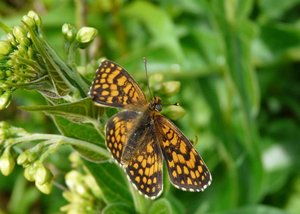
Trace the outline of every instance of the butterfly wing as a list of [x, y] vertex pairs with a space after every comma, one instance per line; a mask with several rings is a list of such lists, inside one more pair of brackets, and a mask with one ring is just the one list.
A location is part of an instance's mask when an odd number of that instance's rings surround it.
[[166, 118], [161, 115], [157, 114], [155, 120], [155, 128], [158, 134], [157, 135], [161, 148], [162, 153], [166, 161], [170, 180], [174, 185], [174, 186], [183, 190], [190, 191], [203, 191], [206, 187], [210, 185], [211, 181], [211, 175], [208, 169], [203, 160], [194, 148], [190, 142], [176, 126], [170, 121]]
[[145, 96], [140, 88], [133, 78], [129, 75], [125, 69], [115, 63], [108, 60], [104, 60], [101, 64], [96, 72], [96, 75], [91, 87], [89, 94], [92, 98], [95, 103], [101, 106], [106, 106], [126, 108], [130, 108], [132, 109], [137, 108], [140, 106], [145, 106], [147, 102]]
[[138, 152], [134, 155], [125, 167], [127, 173], [130, 180], [134, 185], [139, 192], [149, 198], [154, 199], [158, 197], [162, 192], [163, 188], [162, 175], [162, 155], [158, 144], [151, 135], [147, 135], [142, 139], [145, 143], [145, 147]]
[[[134, 111], [122, 111], [114, 116], [107, 122], [106, 129], [106, 143], [107, 147], [116, 161], [124, 167], [130, 181], [140, 193], [152, 199], [158, 197], [161, 193], [163, 188], [162, 179], [162, 155], [158, 143], [154, 141], [156, 139], [153, 132], [153, 127], [146, 128], [138, 123], [142, 114]], [[126, 150], [128, 145], [131, 147], [136, 147], [136, 151]], [[124, 164], [122, 160], [122, 156], [126, 156], [127, 158]], [[134, 137], [138, 135], [138, 138]], [[129, 139], [133, 137], [133, 140]]]
[[109, 120], [106, 125], [106, 145], [109, 150], [116, 161], [120, 164], [121, 164], [121, 157], [123, 150], [126, 145], [127, 144], [130, 133], [139, 117], [139, 113], [138, 113], [134, 111], [123, 111], [118, 113], [111, 118]]

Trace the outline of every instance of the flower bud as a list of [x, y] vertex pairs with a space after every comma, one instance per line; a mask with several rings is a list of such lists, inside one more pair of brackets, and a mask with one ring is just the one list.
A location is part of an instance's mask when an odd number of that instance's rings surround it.
[[13, 29], [13, 34], [16, 39], [18, 42], [19, 44], [24, 38], [25, 37], [26, 39], [26, 33], [23, 28], [22, 28], [19, 26], [15, 26]]
[[50, 194], [52, 189], [52, 182], [48, 181], [50, 182], [48, 182], [41, 184], [37, 183], [39, 182], [35, 182], [36, 187], [43, 193], [46, 194]]
[[81, 175], [80, 173], [74, 170], [70, 171], [70, 172], [66, 174], [65, 179], [66, 184], [70, 190], [75, 190], [77, 183], [79, 183], [79, 182]]
[[27, 150], [23, 152], [18, 156], [17, 160], [17, 164], [20, 165], [27, 166], [25, 165], [29, 164], [28, 157], [28, 152], [29, 154], [28, 150]]
[[12, 33], [8, 33], [7, 36], [7, 41], [9, 41], [11, 45], [14, 45], [12, 46], [17, 47], [18, 44], [15, 38]]
[[41, 19], [38, 14], [33, 11], [29, 11], [27, 15], [29, 17], [33, 19], [36, 25], [36, 26], [40, 27], [41, 25]]
[[52, 175], [49, 169], [46, 168], [42, 163], [38, 163], [36, 167], [36, 171], [35, 178], [36, 183], [40, 184], [41, 185], [51, 180], [52, 179]]
[[181, 85], [179, 81], [166, 81], [168, 82], [163, 82], [162, 85], [162, 93], [163, 93], [170, 96], [174, 95], [179, 92], [180, 88], [180, 84]]
[[7, 41], [0, 41], [0, 56], [3, 55], [3, 56], [9, 54], [12, 49], [12, 48], [11, 44]]
[[97, 34], [97, 30], [95, 28], [89, 27], [82, 27], [78, 32], [76, 36], [76, 40], [79, 42], [79, 46], [80, 48], [84, 48], [87, 47], [88, 44], [93, 41]]
[[22, 19], [22, 21], [30, 27], [34, 27], [35, 26], [35, 22], [32, 18], [27, 15], [24, 15]]
[[5, 91], [4, 93], [0, 95], [0, 110], [4, 109], [5, 108], [10, 104], [11, 98], [11, 91]]
[[35, 176], [36, 170], [33, 164], [30, 164], [32, 165], [28, 165], [25, 169], [24, 172], [24, 176], [27, 180], [32, 182], [35, 181]]
[[169, 118], [173, 120], [177, 120], [185, 115], [185, 109], [178, 105], [171, 105], [164, 108], [162, 113], [168, 117]]
[[64, 36], [67, 41], [72, 42], [75, 38], [76, 34], [76, 30], [75, 27], [70, 24], [64, 24], [62, 27], [62, 32]]
[[11, 147], [7, 147], [4, 152], [0, 158], [0, 170], [3, 175], [7, 176], [13, 171], [15, 164], [15, 162], [12, 151], [10, 151], [11, 149]]
[[25, 166], [34, 162], [35, 161], [36, 161], [40, 154], [41, 148], [44, 145], [41, 143], [32, 148], [25, 151], [20, 154], [17, 159], [17, 164]]

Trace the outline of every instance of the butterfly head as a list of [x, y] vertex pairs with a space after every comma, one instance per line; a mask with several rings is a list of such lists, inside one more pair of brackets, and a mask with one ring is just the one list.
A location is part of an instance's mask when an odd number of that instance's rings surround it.
[[159, 112], [162, 110], [161, 98], [159, 97], [153, 97], [153, 99], [151, 101], [149, 106], [150, 110], [153, 110]]

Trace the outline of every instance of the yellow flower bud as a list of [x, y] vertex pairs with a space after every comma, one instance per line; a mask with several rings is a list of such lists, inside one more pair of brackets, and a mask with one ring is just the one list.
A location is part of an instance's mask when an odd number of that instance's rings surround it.
[[41, 26], [41, 19], [37, 13], [33, 11], [29, 11], [27, 15], [29, 17], [33, 19], [36, 25], [37, 26]]
[[36, 171], [32, 163], [31, 165], [29, 165], [25, 168], [24, 172], [24, 176], [28, 181], [32, 181], [32, 183], [35, 179], [35, 175]]
[[43, 193], [46, 194], [50, 194], [52, 189], [52, 185], [53, 186], [51, 181], [48, 181], [48, 182], [41, 184], [40, 184], [37, 182], [35, 182], [36, 187]]
[[37, 183], [41, 185], [51, 180], [52, 179], [52, 175], [50, 171], [41, 163], [38, 163], [36, 167], [35, 179], [36, 183]]
[[2, 56], [9, 54], [12, 49], [12, 48], [11, 44], [7, 41], [0, 41], [0, 55], [4, 55]]
[[19, 44], [24, 38], [25, 37], [26, 39], [26, 33], [23, 28], [22, 28], [19, 26], [15, 26], [13, 29], [13, 34], [16, 39], [18, 42]]
[[164, 108], [162, 113], [168, 117], [169, 118], [173, 120], [177, 120], [185, 115], [185, 109], [178, 105], [171, 105]]
[[4, 152], [0, 158], [0, 170], [3, 175], [8, 176], [13, 170], [15, 165], [15, 161], [12, 153], [11, 152], [11, 148], [9, 147], [7, 147]]
[[67, 41], [72, 42], [74, 39], [76, 35], [76, 31], [75, 27], [70, 24], [64, 24], [62, 27], [62, 32], [64, 36]]
[[78, 32], [76, 36], [76, 39], [79, 43], [79, 47], [81, 48], [85, 48], [89, 43], [93, 41], [97, 34], [97, 30], [95, 28], [89, 27], [82, 27]]

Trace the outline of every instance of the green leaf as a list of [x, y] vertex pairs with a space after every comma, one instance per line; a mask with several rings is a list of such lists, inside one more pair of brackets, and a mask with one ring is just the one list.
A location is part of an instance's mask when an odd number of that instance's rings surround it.
[[76, 122], [85, 123], [89, 122], [94, 123], [96, 123], [96, 119], [100, 116], [103, 115], [104, 109], [100, 107], [95, 106], [90, 98], [85, 98], [83, 99], [73, 103], [69, 103], [52, 106], [47, 105], [33, 106], [21, 106], [20, 108], [24, 110], [31, 111], [41, 111], [47, 114], [58, 116], [61, 116], [69, 120]]
[[254, 25], [245, 17], [241, 19], [237, 20], [232, 17], [233, 10], [237, 8], [236, 3], [228, 1], [224, 7], [220, 7], [219, 1], [216, 0], [212, 3], [218, 25], [219, 25], [224, 47], [224, 52], [228, 68], [227, 71], [233, 81], [236, 92], [240, 97], [241, 104], [247, 120], [257, 115], [260, 101], [259, 91], [256, 73], [251, 62], [251, 47], [250, 45], [256, 32]]
[[70, 92], [70, 88], [74, 88], [69, 82], [65, 76], [61, 73], [61, 70], [55, 61], [58, 58], [52, 58], [48, 51], [50, 50], [50, 48], [46, 43], [46, 42], [36, 35], [36, 34], [30, 27], [25, 24], [24, 24], [29, 32], [34, 45], [37, 50], [42, 57], [41, 60], [43, 60], [43, 62], [38, 62], [44, 64], [47, 70], [51, 80], [57, 91], [57, 92], [60, 96], [64, 96], [68, 94]]
[[[95, 128], [87, 124], [81, 124], [75, 123], [62, 117], [56, 116], [53, 117], [53, 118], [58, 128], [63, 135], [74, 138], [82, 140], [93, 143], [102, 147], [103, 148], [105, 148], [104, 141], [103, 137], [99, 134]], [[99, 156], [99, 154], [91, 150], [87, 150], [87, 149], [83, 147], [73, 146], [85, 159], [95, 162], [101, 162], [105, 160], [107, 160], [107, 156]]]
[[168, 214], [173, 213], [171, 204], [170, 203], [167, 199], [163, 198], [161, 199], [160, 199], [154, 202], [150, 208], [149, 213], [150, 214]]
[[104, 162], [106, 163], [97, 164], [85, 161], [84, 162], [85, 164], [88, 169], [94, 177], [99, 186], [100, 187], [103, 194], [104, 200], [107, 203], [116, 203], [114, 202], [129, 204], [127, 205], [133, 206], [133, 203], [131, 194], [129, 190], [127, 179], [124, 175], [124, 174], [118, 166], [114, 163]]
[[104, 214], [117, 214], [115, 213], [122, 214], [129, 214], [133, 213], [133, 211], [130, 207], [125, 204], [117, 203], [114, 203], [107, 205], [102, 211], [101, 213]]

